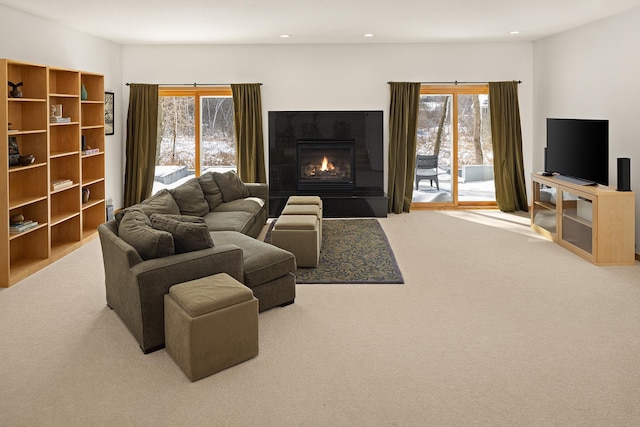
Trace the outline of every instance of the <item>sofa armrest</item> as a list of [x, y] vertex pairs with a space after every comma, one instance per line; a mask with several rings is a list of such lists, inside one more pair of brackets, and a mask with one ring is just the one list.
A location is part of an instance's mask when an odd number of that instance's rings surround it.
[[269, 188], [268, 184], [262, 183], [245, 183], [245, 185], [248, 189], [251, 196], [260, 198], [264, 200], [265, 204], [266, 212], [269, 213], [269, 205], [268, 207], [269, 199]]
[[140, 344], [143, 351], [147, 352], [162, 346], [164, 342], [164, 295], [168, 293], [170, 287], [176, 284], [224, 272], [243, 283], [244, 279], [243, 251], [238, 246], [229, 244], [187, 253], [179, 254], [162, 258], [147, 260], [137, 264], [131, 268], [132, 280], [128, 285], [134, 287], [135, 296], [125, 310], [136, 310], [138, 314], [130, 327]]
[[159, 258], [147, 260], [137, 264], [130, 269], [137, 278], [139, 287], [150, 286], [160, 286], [167, 285], [166, 290], [172, 285], [219, 273], [225, 272], [240, 282], [244, 282], [243, 250], [235, 245], [230, 244]]
[[118, 236], [118, 222], [114, 219], [98, 226], [98, 231], [102, 249], [106, 273], [118, 273], [118, 270], [129, 268], [143, 261], [143, 260], [135, 249]]

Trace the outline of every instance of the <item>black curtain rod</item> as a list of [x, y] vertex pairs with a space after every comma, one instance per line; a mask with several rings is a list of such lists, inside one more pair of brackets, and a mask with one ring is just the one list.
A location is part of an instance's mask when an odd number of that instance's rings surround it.
[[[450, 85], [469, 84], [487, 84], [490, 82], [472, 82], [466, 81], [468, 82], [455, 81], [451, 81], [445, 82], [447, 81], [442, 81], [436, 82], [438, 81], [433, 81], [431, 82], [420, 82], [418, 83], [425, 84], [441, 84], [445, 85], [446, 84]], [[522, 83], [522, 81], [518, 80], [517, 83]], [[388, 84], [389, 84], [393, 83], [389, 81]]]
[[[203, 86], [229, 86], [232, 84], [230, 83], [190, 83], [170, 84], [163, 83], [157, 85], [162, 86], [190, 86], [194, 87]], [[127, 82], [126, 85], [129, 86], [133, 83], [131, 83]], [[257, 84], [262, 85], [262, 82]]]

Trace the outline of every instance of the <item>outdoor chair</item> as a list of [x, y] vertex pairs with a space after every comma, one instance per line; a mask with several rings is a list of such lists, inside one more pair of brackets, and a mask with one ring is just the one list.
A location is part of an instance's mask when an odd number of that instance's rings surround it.
[[437, 190], [439, 190], [438, 173], [438, 155], [417, 155], [416, 159], [415, 176], [414, 183], [415, 181], [415, 189], [418, 190], [419, 182], [423, 179], [430, 179], [430, 184], [432, 187], [435, 180]]

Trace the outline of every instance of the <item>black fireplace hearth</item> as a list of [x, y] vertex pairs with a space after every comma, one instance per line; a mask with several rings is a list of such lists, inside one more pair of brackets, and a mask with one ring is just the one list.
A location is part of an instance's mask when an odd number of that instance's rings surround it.
[[325, 217], [385, 217], [387, 209], [387, 198], [384, 192], [383, 140], [382, 111], [269, 111], [269, 162], [270, 216], [277, 218], [290, 195], [320, 195], [323, 199]]

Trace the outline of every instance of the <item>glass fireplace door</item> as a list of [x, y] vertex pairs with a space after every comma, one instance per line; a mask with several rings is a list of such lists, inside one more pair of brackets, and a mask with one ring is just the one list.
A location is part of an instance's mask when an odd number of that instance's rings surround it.
[[297, 145], [298, 154], [297, 159], [297, 178], [298, 190], [331, 190], [352, 189], [355, 183], [354, 152], [353, 144], [348, 142], [314, 142], [299, 141]]

